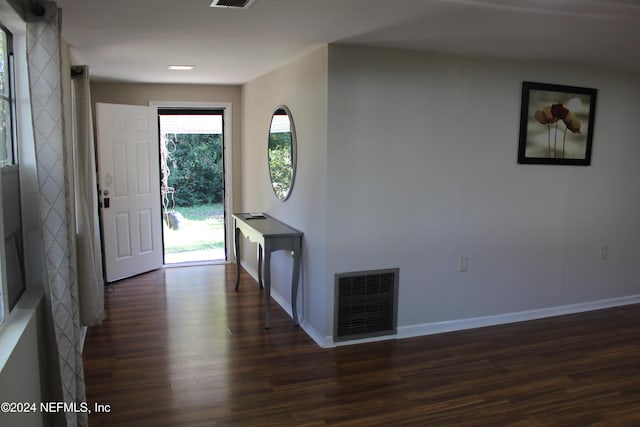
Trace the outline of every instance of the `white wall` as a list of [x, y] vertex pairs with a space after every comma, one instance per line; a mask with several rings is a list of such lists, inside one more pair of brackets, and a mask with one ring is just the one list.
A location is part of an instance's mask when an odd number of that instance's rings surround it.
[[[245, 212], [263, 211], [303, 232], [303, 260], [300, 291], [302, 302], [301, 323], [311, 335], [317, 334], [324, 335], [327, 296], [325, 286], [326, 267], [325, 262], [326, 196], [327, 88], [327, 47], [325, 46], [303, 56], [243, 86], [242, 98], [243, 136], [241, 159], [243, 184], [241, 210]], [[277, 199], [270, 185], [267, 161], [267, 144], [270, 121], [275, 107], [284, 104], [290, 108], [297, 133], [297, 172], [292, 193], [287, 201], [282, 202]], [[286, 310], [290, 310], [291, 257], [285, 252], [275, 252], [272, 259], [272, 290]], [[244, 244], [243, 259], [249, 270], [257, 270], [255, 244], [247, 244], [245, 239]]]
[[41, 392], [40, 354], [42, 345], [39, 341], [44, 339], [38, 328], [38, 314], [43, 312], [38, 308], [43, 298], [32, 295], [23, 297], [0, 332], [0, 402], [29, 402], [37, 405], [36, 412], [0, 412], [0, 425], [17, 427], [26, 426], [32, 427], [44, 425], [44, 418], [39, 407], [41, 401], [46, 401]]
[[[428, 54], [400, 50], [329, 46], [326, 267], [327, 320], [333, 317], [333, 275], [340, 272], [400, 266], [399, 327], [408, 329], [427, 324], [637, 296], [640, 290], [635, 271], [640, 255], [637, 241], [640, 236], [639, 121], [640, 80], [637, 75], [534, 62], [518, 62]], [[592, 163], [590, 167], [527, 165], [516, 164], [521, 91], [522, 80], [598, 88]], [[459, 257], [468, 256], [468, 272], [458, 272]], [[601, 246], [609, 247], [609, 258], [603, 261], [599, 259]]]

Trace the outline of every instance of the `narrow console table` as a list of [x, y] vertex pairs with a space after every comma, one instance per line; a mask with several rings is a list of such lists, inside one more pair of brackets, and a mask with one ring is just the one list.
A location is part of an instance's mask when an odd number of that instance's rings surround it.
[[[265, 214], [259, 215], [244, 213], [233, 214], [235, 226], [236, 283], [234, 288], [238, 291], [240, 276], [240, 232], [251, 241], [258, 244], [258, 269], [259, 283], [265, 290], [266, 311], [265, 316], [265, 328], [268, 329], [270, 325], [270, 295], [271, 291], [270, 276], [270, 268], [271, 252], [279, 250], [291, 251], [293, 256], [293, 262], [291, 292], [291, 301], [294, 325], [298, 325], [297, 306], [296, 308], [301, 258], [302, 237], [303, 233]], [[264, 273], [262, 272], [263, 268], [263, 248], [264, 250]]]

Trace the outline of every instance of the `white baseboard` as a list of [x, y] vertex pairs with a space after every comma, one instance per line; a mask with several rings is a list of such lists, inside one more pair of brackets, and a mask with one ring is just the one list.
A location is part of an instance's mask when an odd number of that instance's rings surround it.
[[[333, 347], [332, 338], [328, 339], [318, 332], [307, 322], [305, 322], [304, 318], [299, 318], [300, 326], [311, 339], [318, 345], [323, 348]], [[287, 301], [276, 291], [272, 289], [271, 294], [272, 298], [287, 312], [290, 317], [293, 317], [291, 304]], [[258, 280], [258, 272], [241, 260], [241, 264], [245, 271], [257, 282]]]
[[526, 321], [564, 315], [591, 311], [627, 305], [640, 303], [640, 295], [629, 296], [562, 306], [495, 315], [423, 324], [398, 327], [396, 338], [407, 338], [482, 327]]
[[326, 348], [348, 345], [352, 345], [394, 339], [403, 339], [477, 328], [539, 319], [623, 306], [640, 303], [640, 295], [629, 296], [562, 306], [495, 315], [472, 318], [404, 326], [398, 327], [396, 335], [388, 335], [334, 343], [332, 336], [327, 336], [322, 339], [312, 337], [321, 347]]
[[[339, 342], [335, 343], [332, 336], [324, 336], [317, 331], [308, 323], [300, 318], [300, 326], [321, 348], [327, 348], [393, 339], [402, 339], [470, 329], [532, 320], [604, 309], [640, 303], [640, 295], [627, 296], [575, 304], [486, 316], [404, 326], [398, 326], [396, 335], [390, 335]], [[292, 317], [291, 305], [282, 296], [272, 289], [271, 295], [276, 302]], [[257, 271], [241, 262], [244, 269], [257, 281], [258, 277]]]
[[290, 303], [275, 290], [272, 287], [271, 292], [271, 296], [289, 316], [293, 319], [292, 307], [291, 307]]
[[[271, 288], [271, 296], [285, 311], [289, 316], [293, 318], [292, 308], [289, 302], [283, 297], [273, 288]], [[253, 269], [254, 268], [248, 266], [244, 261], [241, 261], [241, 264], [245, 271], [258, 283], [258, 274], [257, 270]]]
[[300, 321], [300, 326], [305, 332], [316, 344], [322, 348], [327, 348], [332, 347], [331, 342], [326, 340], [326, 338], [324, 337], [307, 322], [302, 318]]
[[257, 282], [258, 282], [258, 272], [247, 264], [244, 260], [241, 260], [241, 265], [244, 270]]

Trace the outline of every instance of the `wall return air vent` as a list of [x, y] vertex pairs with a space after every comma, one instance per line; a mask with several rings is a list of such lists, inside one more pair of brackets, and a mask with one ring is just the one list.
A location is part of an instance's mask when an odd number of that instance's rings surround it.
[[395, 334], [397, 329], [398, 289], [398, 283], [399, 269], [392, 269], [336, 274], [334, 334], [334, 342]]
[[256, 0], [213, 0], [209, 7], [227, 8], [240, 9], [246, 9]]

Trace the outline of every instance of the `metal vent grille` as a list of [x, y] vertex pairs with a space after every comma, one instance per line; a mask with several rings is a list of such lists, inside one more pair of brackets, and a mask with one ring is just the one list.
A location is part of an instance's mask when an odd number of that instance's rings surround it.
[[235, 8], [244, 9], [248, 8], [255, 0], [213, 0], [209, 7], [231, 8]]
[[389, 269], [364, 272], [343, 273], [336, 275], [336, 299], [334, 329], [334, 341], [338, 341], [394, 334], [396, 333], [397, 317], [398, 282], [399, 269]]

